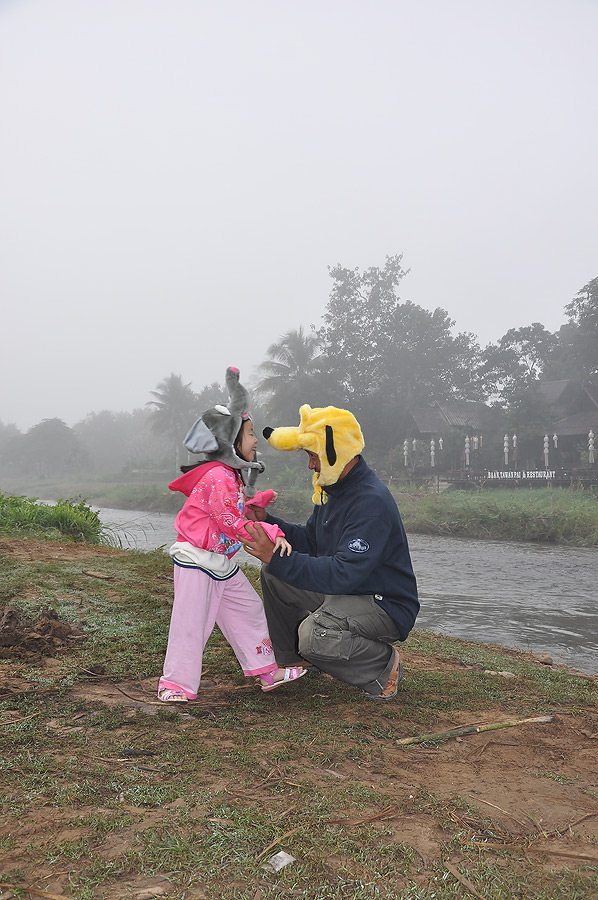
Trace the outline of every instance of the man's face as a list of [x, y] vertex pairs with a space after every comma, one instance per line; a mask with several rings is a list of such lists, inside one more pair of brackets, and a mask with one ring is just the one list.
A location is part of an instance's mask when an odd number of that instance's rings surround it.
[[308, 457], [308, 466], [309, 470], [312, 470], [319, 474], [320, 472], [320, 460], [317, 454], [310, 451], [306, 450]]

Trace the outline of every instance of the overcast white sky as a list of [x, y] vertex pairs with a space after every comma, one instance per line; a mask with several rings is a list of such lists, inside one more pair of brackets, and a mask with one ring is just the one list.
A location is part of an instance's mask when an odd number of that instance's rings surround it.
[[563, 307], [598, 271], [598, 96], [596, 74], [598, 0], [135, 0], [0, 0], [0, 275], [2, 338], [0, 345], [0, 420], [23, 429], [55, 415], [72, 425], [89, 413], [142, 407], [159, 381], [173, 371], [198, 390], [236, 364], [249, 382], [270, 344], [291, 328], [320, 324], [331, 287], [327, 266], [383, 266], [386, 255], [403, 252], [408, 274], [400, 295], [428, 309], [446, 308], [458, 330], [475, 332], [483, 346], [513, 328], [539, 321], [554, 332], [564, 321]]

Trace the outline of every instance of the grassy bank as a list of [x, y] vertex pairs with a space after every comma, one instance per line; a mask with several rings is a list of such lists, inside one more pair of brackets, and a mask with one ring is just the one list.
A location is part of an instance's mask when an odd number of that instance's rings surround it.
[[[500, 540], [544, 542], [593, 547], [598, 546], [598, 494], [591, 490], [546, 487], [511, 489], [488, 489], [477, 491], [449, 490], [439, 493], [422, 490], [403, 490], [392, 485], [391, 489], [397, 501], [407, 532]], [[85, 497], [93, 506], [170, 513], [176, 515], [185, 498], [169, 491], [163, 482], [44, 482], [27, 485], [28, 495], [44, 498], [69, 497]], [[304, 522], [312, 511], [311, 490], [272, 484], [281, 493], [275, 510], [290, 521]], [[13, 491], [22, 492], [22, 485], [13, 485]]]
[[43, 536], [49, 538], [68, 538], [75, 541], [83, 541], [93, 544], [109, 543], [109, 537], [96, 513], [82, 500], [67, 500], [61, 499], [51, 505], [38, 501], [34, 498], [9, 496], [0, 493], [0, 532], [19, 533], [31, 536]]
[[[267, 695], [242, 675], [230, 649], [218, 633], [210, 640], [204, 660], [204, 687], [196, 702], [174, 708], [157, 703], [154, 694], [165, 650], [172, 592], [170, 561], [158, 552], [146, 554], [75, 543], [40, 542], [4, 534], [0, 543], [0, 719], [5, 761], [0, 768], [0, 883], [3, 897], [29, 898], [27, 887], [72, 900], [122, 900], [127, 897], [172, 900], [288, 900], [460, 900], [474, 895], [489, 900], [567, 900], [598, 897], [598, 762], [593, 748], [598, 730], [597, 681], [536, 663], [530, 656], [416, 631], [401, 648], [406, 673], [395, 701], [383, 705], [366, 702], [356, 689], [319, 674]], [[432, 737], [409, 748], [396, 741], [476, 723], [498, 723], [542, 714], [551, 721], [453, 738]], [[280, 850], [294, 858], [276, 874], [261, 867]]]
[[525, 490], [448, 491], [441, 493], [400, 494], [396, 496], [407, 532], [499, 540], [544, 542], [582, 546], [598, 546], [598, 495], [592, 491], [567, 488], [536, 488]]

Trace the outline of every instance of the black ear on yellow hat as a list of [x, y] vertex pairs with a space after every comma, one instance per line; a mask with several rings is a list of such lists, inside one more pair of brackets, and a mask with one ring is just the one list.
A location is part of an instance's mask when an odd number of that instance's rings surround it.
[[335, 407], [313, 408], [306, 404], [300, 408], [300, 423], [298, 427], [264, 428], [263, 435], [270, 445], [276, 449], [287, 451], [303, 449], [314, 453], [320, 458], [320, 472], [313, 475], [314, 492], [313, 501], [318, 505], [322, 503], [321, 487], [336, 483], [348, 462], [361, 452], [364, 446], [364, 441], [360, 426], [352, 413]]

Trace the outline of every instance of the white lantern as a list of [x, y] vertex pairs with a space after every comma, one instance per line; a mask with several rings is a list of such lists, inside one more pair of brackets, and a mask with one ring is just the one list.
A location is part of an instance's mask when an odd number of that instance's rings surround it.
[[594, 434], [592, 428], [588, 435], [588, 461], [590, 465], [593, 465], [595, 461], [595, 456], [594, 449], [595, 451], [594, 442]]
[[435, 467], [435, 443], [434, 439], [431, 439], [430, 444], [430, 463], [431, 467]]
[[549, 466], [549, 438], [547, 434], [544, 436], [543, 449], [544, 464], [547, 469]]
[[554, 433], [552, 437], [553, 443], [553, 445], [555, 449], [558, 448], [558, 436], [555, 434]]
[[470, 464], [470, 441], [469, 436], [465, 436], [465, 444], [464, 448], [465, 454], [465, 465], [467, 469]]
[[403, 443], [403, 447], [404, 465], [406, 468], [408, 465], [408, 442], [406, 438]]
[[508, 466], [509, 462], [509, 437], [506, 433], [503, 440], [504, 462], [505, 466]]

